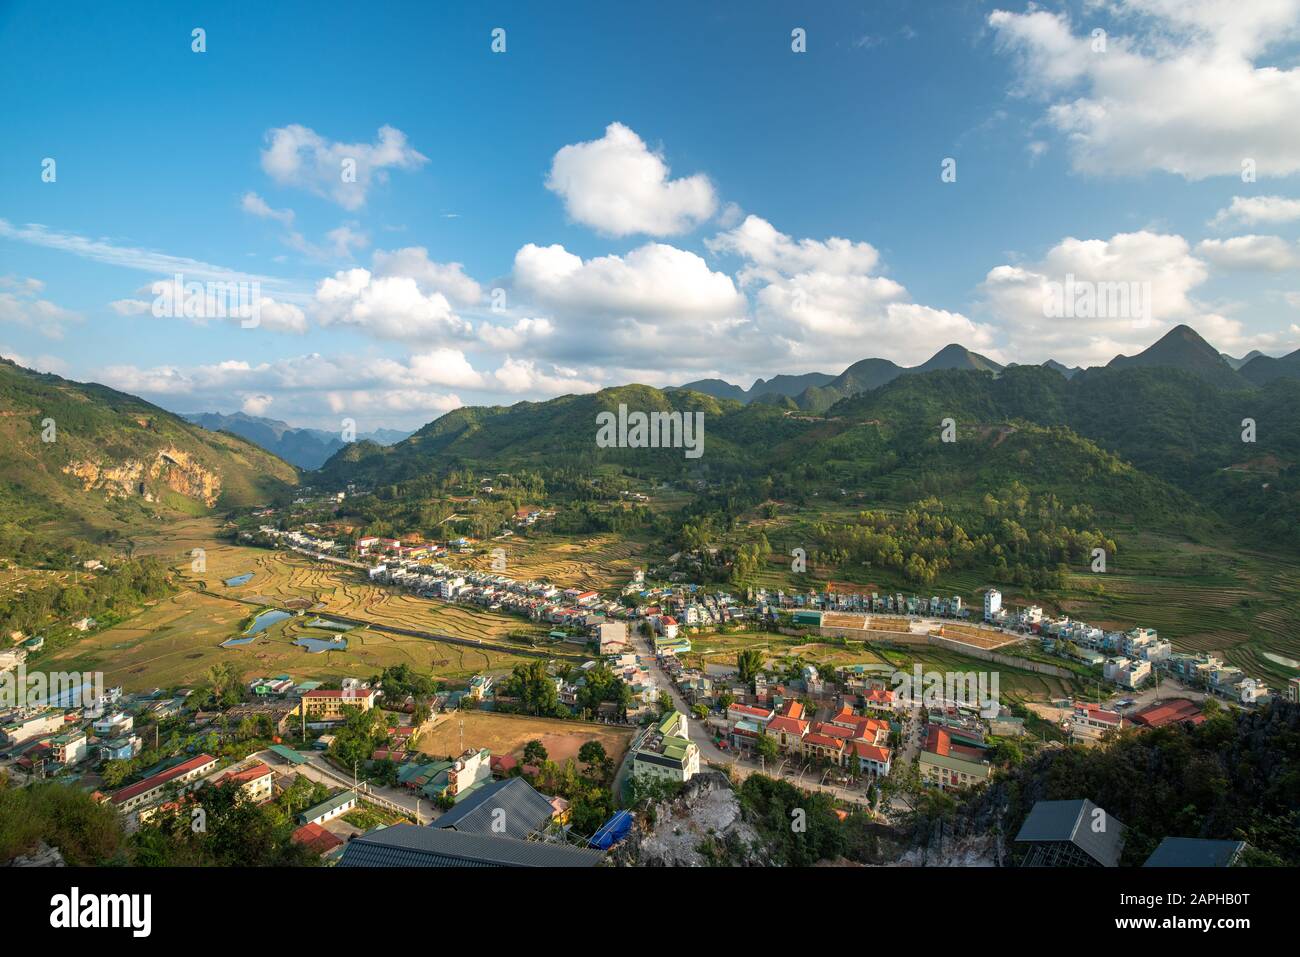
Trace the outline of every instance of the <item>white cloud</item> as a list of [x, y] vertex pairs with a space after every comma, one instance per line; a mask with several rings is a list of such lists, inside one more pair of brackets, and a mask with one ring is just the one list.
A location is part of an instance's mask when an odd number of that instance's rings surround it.
[[1281, 271], [1300, 268], [1300, 247], [1277, 236], [1245, 235], [1221, 240], [1210, 239], [1200, 242], [1196, 248], [1197, 254], [1217, 266], [1225, 269], [1248, 270]]
[[80, 314], [62, 307], [46, 299], [39, 298], [39, 294], [44, 288], [44, 284], [37, 279], [6, 276], [0, 278], [0, 322], [12, 324], [30, 329], [49, 339], [63, 339], [66, 324], [82, 321]]
[[422, 293], [415, 279], [405, 276], [377, 276], [362, 267], [337, 272], [319, 283], [315, 295], [315, 314], [320, 324], [355, 326], [382, 339], [403, 340], [437, 339], [449, 336], [464, 337], [472, 333], [472, 326], [456, 314], [446, 296], [440, 292]]
[[1109, 35], [1104, 52], [1094, 52], [1091, 23], [1077, 35], [1067, 16], [1030, 7], [1022, 14], [997, 9], [987, 18], [1002, 48], [1016, 55], [1020, 72], [1019, 94], [1049, 99], [1046, 122], [1066, 138], [1075, 170], [1094, 174], [1135, 174], [1158, 169], [1192, 179], [1241, 173], [1243, 159], [1255, 159], [1259, 176], [1282, 176], [1300, 170], [1300, 80], [1300, 68], [1284, 68], [1262, 62], [1265, 51], [1294, 37], [1300, 16], [1300, 0], [1261, 0], [1247, 4], [1230, 0], [1117, 0], [1105, 6], [1130, 33]]
[[735, 254], [745, 262], [739, 274], [743, 285], [754, 290], [754, 324], [760, 339], [801, 360], [803, 367], [813, 362], [838, 370], [854, 360], [871, 355], [909, 363], [920, 362], [950, 342], [960, 342], [973, 349], [991, 350], [992, 330], [958, 313], [913, 303], [905, 287], [890, 278], [871, 274], [879, 268], [879, 254], [871, 244], [838, 238], [795, 240], [753, 214], [738, 227], [708, 240], [705, 245], [716, 254]]
[[408, 145], [406, 136], [402, 131], [386, 125], [380, 128], [374, 144], [333, 142], [304, 126], [293, 124], [285, 127], [269, 130], [266, 135], [268, 145], [261, 153], [261, 167], [278, 184], [302, 188], [328, 199], [349, 210], [357, 210], [365, 205], [370, 187], [376, 182], [386, 182], [388, 169], [413, 170], [428, 162], [428, 158]]
[[679, 322], [742, 315], [746, 305], [729, 275], [713, 271], [700, 256], [663, 243], [648, 243], [623, 256], [611, 255], [584, 260], [559, 245], [542, 247], [529, 243], [516, 252], [513, 274], [515, 286], [529, 302], [568, 316]]
[[373, 259], [374, 274], [379, 277], [407, 277], [414, 279], [423, 293], [442, 293], [452, 302], [462, 306], [471, 306], [480, 302], [483, 294], [480, 285], [465, 273], [462, 263], [454, 262], [445, 264], [432, 261], [424, 247], [408, 247], [390, 251], [376, 250]]
[[563, 198], [566, 210], [571, 219], [614, 237], [640, 233], [659, 237], [687, 232], [714, 215], [719, 203], [709, 177], [701, 174], [670, 180], [669, 168], [661, 155], [650, 151], [638, 135], [617, 121], [609, 125], [601, 139], [564, 146], [554, 155], [546, 187]]
[[22, 227], [17, 227], [0, 218], [0, 238], [8, 238], [33, 245], [60, 250], [97, 262], [169, 276], [182, 273], [186, 281], [252, 282], [257, 281], [264, 285], [277, 286], [283, 285], [282, 281], [268, 276], [247, 273], [193, 259], [132, 247], [119, 246], [106, 240], [91, 240], [77, 235], [53, 232], [39, 224], [28, 224]]
[[1234, 222], [1252, 226], [1263, 224], [1277, 224], [1300, 220], [1300, 200], [1274, 195], [1248, 197], [1234, 196], [1229, 207], [1219, 210], [1209, 225], [1219, 226]]
[[[1270, 337], [1247, 335], [1239, 322], [1221, 315], [1194, 297], [1194, 291], [1206, 281], [1209, 273], [1206, 263], [1194, 255], [1184, 237], [1143, 231], [1112, 236], [1109, 240], [1065, 238], [1048, 252], [1041, 262], [1028, 265], [1002, 265], [990, 270], [981, 286], [981, 309], [995, 319], [1010, 342], [1011, 355], [1021, 364], [1053, 358], [1068, 365], [1103, 365], [1119, 353], [1132, 354], [1142, 350], [1178, 323], [1188, 323], [1215, 346], [1235, 353], [1266, 344]], [[1068, 282], [1100, 292], [1100, 283], [1121, 284], [1129, 293], [1130, 310], [1109, 315], [1107, 308], [1096, 308], [1094, 315], [1062, 317], [1048, 305]]]
[[257, 217], [276, 220], [287, 227], [293, 224], [295, 216], [294, 211], [288, 208], [277, 210], [272, 208], [264, 199], [254, 192], [248, 191], [241, 198], [241, 208], [246, 212]]
[[38, 372], [65, 375], [68, 368], [67, 363], [60, 357], [48, 354], [28, 355], [18, 353], [7, 346], [0, 345], [0, 357], [8, 360], [18, 365]]
[[246, 395], [241, 405], [241, 410], [248, 415], [257, 416], [263, 416], [268, 411], [274, 400], [272, 396], [263, 394]]

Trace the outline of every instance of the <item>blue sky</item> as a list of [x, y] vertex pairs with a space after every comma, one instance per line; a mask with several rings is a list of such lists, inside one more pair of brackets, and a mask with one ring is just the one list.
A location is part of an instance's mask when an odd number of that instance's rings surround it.
[[[1300, 71], [1296, 64], [1300, 1], [1110, 0], [1044, 4], [886, 1], [869, 3], [569, 4], [185, 4], [0, 3], [0, 353], [37, 368], [114, 385], [177, 411], [243, 410], [309, 426], [414, 427], [457, 405], [534, 399], [637, 380], [660, 386], [716, 374], [747, 386], [758, 375], [841, 368], [871, 354], [912, 365], [953, 340], [1001, 360], [1095, 364], [1144, 347], [1173, 325], [1187, 321], [1225, 352], [1286, 352], [1300, 346]], [[257, 280], [259, 323], [155, 314], [155, 282], [179, 273], [188, 281]], [[1146, 291], [1142, 313], [1061, 318], [1045, 314], [1044, 292], [1067, 278], [1131, 284]], [[340, 166], [355, 160], [359, 182], [343, 183]], [[944, 159], [956, 159], [956, 181], [941, 180]], [[791, 49], [794, 29], [806, 31], [806, 53]], [[193, 29], [205, 30], [206, 52], [193, 52]], [[505, 29], [505, 52], [492, 52], [495, 28]]]

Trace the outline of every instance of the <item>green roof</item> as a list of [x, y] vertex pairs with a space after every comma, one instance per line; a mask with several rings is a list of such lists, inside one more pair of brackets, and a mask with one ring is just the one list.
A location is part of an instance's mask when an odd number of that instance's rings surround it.
[[281, 744], [277, 744], [271, 746], [268, 750], [295, 765], [299, 765], [307, 763], [307, 758], [299, 752]]
[[299, 821], [308, 822], [316, 818], [329, 813], [357, 800], [356, 794], [351, 791], [344, 791], [335, 795], [315, 806], [306, 810], [299, 815]]

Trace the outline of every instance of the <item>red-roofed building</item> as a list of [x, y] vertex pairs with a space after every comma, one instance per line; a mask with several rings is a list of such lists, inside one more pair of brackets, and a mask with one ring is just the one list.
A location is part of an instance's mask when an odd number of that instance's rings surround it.
[[803, 703], [795, 699], [788, 699], [783, 703], [779, 712], [780, 716], [799, 720], [805, 718], [805, 709]]
[[490, 765], [492, 774], [497, 777], [508, 777], [518, 765], [517, 759], [510, 755], [495, 755], [490, 760]]
[[987, 780], [991, 770], [990, 765], [979, 749], [953, 744], [948, 731], [937, 725], [930, 725], [927, 729], [926, 742], [919, 756], [918, 765], [922, 780], [945, 789], [952, 788], [962, 788]]
[[873, 688], [864, 693], [865, 708], [872, 711], [883, 712], [891, 712], [897, 709], [897, 700], [893, 691], [879, 688]]
[[849, 746], [847, 759], [852, 770], [855, 757], [860, 764], [863, 772], [879, 776], [887, 776], [890, 771], [892, 756], [890, 749], [874, 745], [861, 741], [852, 741]]
[[747, 720], [766, 725], [773, 717], [773, 711], [769, 708], [764, 708], [738, 703], [734, 703], [729, 706], [727, 716], [732, 723], [743, 720]]
[[802, 738], [802, 748], [804, 757], [821, 759], [837, 765], [841, 765], [846, 747], [847, 740], [818, 732], [810, 732]]
[[230, 783], [238, 785], [249, 799], [256, 803], [261, 803], [273, 797], [274, 774], [269, 767], [259, 760], [244, 767], [231, 769], [213, 778], [211, 783], [218, 786]]
[[767, 723], [766, 731], [768, 735], [776, 738], [778, 746], [782, 751], [794, 748], [798, 748], [809, 727], [810, 722], [783, 715], [779, 715]]
[[1086, 704], [1076, 703], [1074, 712], [1070, 719], [1070, 742], [1088, 746], [1097, 744], [1105, 733], [1122, 729], [1125, 725], [1122, 715], [1118, 712], [1110, 711]]
[[169, 788], [174, 788], [177, 794], [193, 789], [201, 777], [216, 767], [217, 759], [207, 754], [201, 754], [171, 768], [115, 792], [110, 799], [120, 812], [128, 814], [160, 801], [168, 794]]
[[1197, 724], [1204, 722], [1205, 717], [1199, 705], [1188, 699], [1179, 698], [1150, 705], [1132, 714], [1130, 718], [1133, 724], [1147, 728], [1156, 728], [1186, 722]]
[[319, 856], [323, 856], [333, 851], [345, 843], [341, 838], [316, 823], [308, 823], [292, 831], [291, 840], [308, 848]]

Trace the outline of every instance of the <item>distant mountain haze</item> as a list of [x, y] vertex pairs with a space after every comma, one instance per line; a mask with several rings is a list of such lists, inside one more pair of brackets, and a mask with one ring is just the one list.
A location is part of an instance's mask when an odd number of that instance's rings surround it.
[[[229, 414], [203, 412], [183, 414], [183, 418], [212, 431], [226, 431], [242, 437], [294, 465], [306, 470], [316, 470], [345, 445], [340, 434], [318, 429], [293, 427], [282, 421], [250, 415], [240, 412]], [[390, 445], [409, 436], [411, 432], [392, 429], [379, 429], [354, 436], [357, 441], [372, 441], [381, 446]]]

